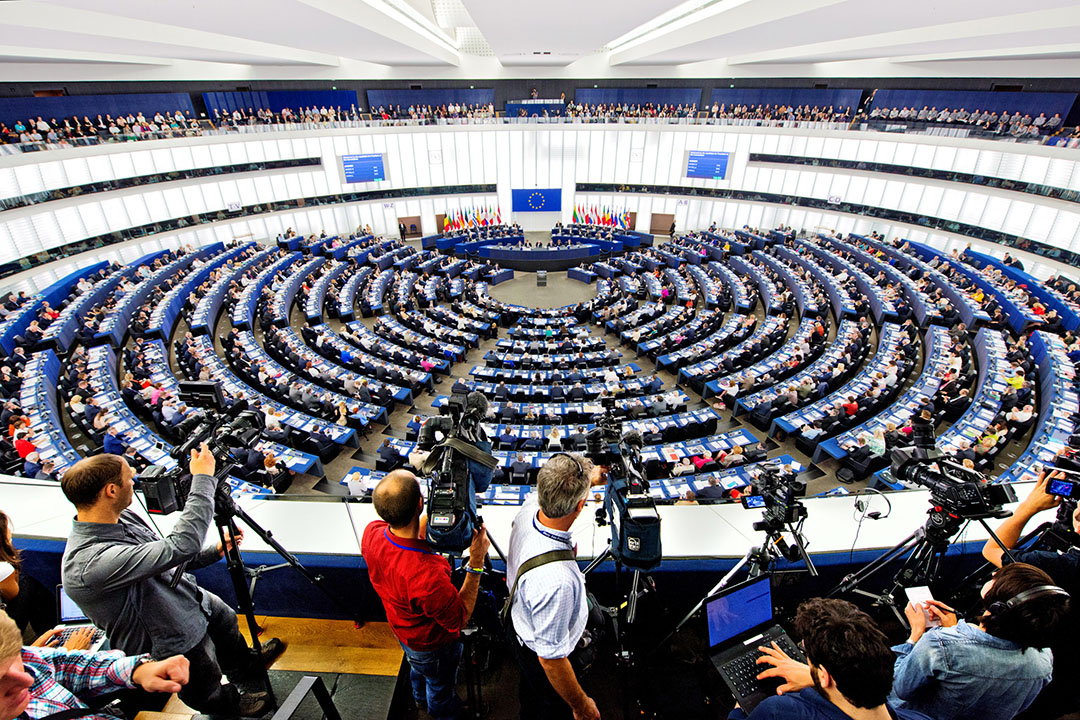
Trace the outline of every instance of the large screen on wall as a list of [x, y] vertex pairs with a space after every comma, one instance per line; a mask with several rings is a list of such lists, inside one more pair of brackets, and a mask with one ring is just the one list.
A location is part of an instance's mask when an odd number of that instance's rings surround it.
[[691, 151], [686, 152], [685, 175], [688, 178], [715, 179], [726, 179], [730, 152], [708, 151]]
[[386, 179], [384, 164], [384, 155], [380, 153], [372, 154], [342, 155], [345, 183], [361, 183], [382, 181]]

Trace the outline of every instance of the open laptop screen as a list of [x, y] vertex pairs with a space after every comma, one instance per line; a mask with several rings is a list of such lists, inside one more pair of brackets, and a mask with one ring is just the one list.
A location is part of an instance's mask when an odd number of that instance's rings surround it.
[[706, 602], [706, 612], [710, 647], [715, 647], [772, 619], [772, 611], [770, 578], [766, 575], [757, 579], [746, 582], [715, 596]]
[[60, 623], [66, 623], [88, 622], [88, 618], [73, 600], [67, 595], [62, 586], [58, 586]]

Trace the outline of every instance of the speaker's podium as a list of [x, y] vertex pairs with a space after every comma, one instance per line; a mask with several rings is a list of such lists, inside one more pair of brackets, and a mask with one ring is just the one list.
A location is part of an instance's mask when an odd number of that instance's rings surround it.
[[536, 281], [537, 287], [547, 287], [547, 270], [538, 270], [536, 273]]

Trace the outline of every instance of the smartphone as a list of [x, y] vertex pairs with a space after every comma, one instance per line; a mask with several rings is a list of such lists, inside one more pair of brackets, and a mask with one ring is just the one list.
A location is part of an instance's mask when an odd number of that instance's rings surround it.
[[[927, 586], [914, 586], [904, 589], [908, 600], [913, 604], [921, 604], [934, 599], [930, 590]], [[941, 623], [936, 617], [929, 613], [929, 609], [923, 606], [923, 612], [927, 621], [927, 627], [940, 627]]]

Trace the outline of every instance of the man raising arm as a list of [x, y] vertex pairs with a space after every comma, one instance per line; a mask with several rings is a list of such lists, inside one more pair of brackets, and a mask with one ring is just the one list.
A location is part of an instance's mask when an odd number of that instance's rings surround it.
[[483, 527], [475, 534], [470, 549], [466, 577], [460, 589], [455, 589], [451, 582], [449, 561], [434, 551], [425, 539], [424, 503], [416, 477], [406, 470], [395, 470], [384, 477], [373, 491], [373, 504], [381, 520], [370, 523], [364, 530], [361, 547], [371, 583], [382, 602], [390, 625], [408, 659], [414, 702], [436, 719], [460, 716], [460, 703], [456, 694], [456, 678], [462, 650], [460, 632], [471, 616], [474, 609], [489, 543]]

